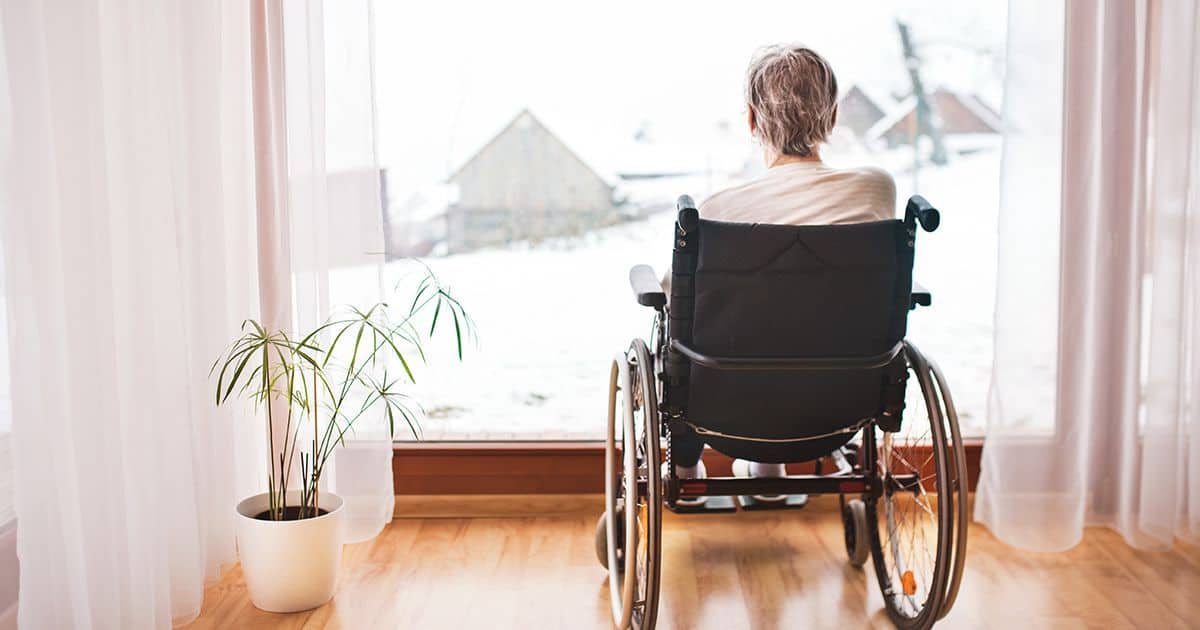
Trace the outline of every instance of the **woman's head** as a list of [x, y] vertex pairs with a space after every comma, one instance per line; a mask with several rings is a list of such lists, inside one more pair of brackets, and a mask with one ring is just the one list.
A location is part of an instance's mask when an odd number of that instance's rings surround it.
[[835, 123], [838, 87], [834, 73], [826, 60], [814, 51], [802, 45], [772, 45], [759, 51], [749, 66], [746, 82], [746, 101], [748, 106], [751, 131], [767, 149], [779, 154], [803, 157], [813, 156], [817, 145], [826, 141]]

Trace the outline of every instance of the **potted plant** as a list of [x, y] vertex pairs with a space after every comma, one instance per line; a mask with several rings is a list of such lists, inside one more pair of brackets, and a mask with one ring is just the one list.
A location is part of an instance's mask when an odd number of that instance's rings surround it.
[[[429, 271], [417, 286], [410, 307], [397, 319], [388, 303], [379, 303], [365, 310], [348, 307], [302, 337], [268, 329], [254, 320], [244, 321], [240, 335], [214, 364], [217, 405], [225, 404], [235, 393], [248, 398], [266, 411], [271, 454], [266, 492], [249, 497], [237, 504], [236, 527], [239, 554], [251, 601], [260, 609], [278, 613], [305, 610], [327, 603], [334, 593], [341, 556], [343, 500], [320, 486], [332, 453], [365, 417], [384, 418], [390, 435], [395, 437], [398, 418], [417, 439], [420, 429], [405, 387], [416, 381], [410, 366], [414, 358], [425, 360], [424, 341], [436, 334], [438, 321], [452, 320], [458, 358], [462, 358], [463, 339], [471, 334], [472, 323], [461, 305]], [[432, 311], [427, 334], [417, 327], [423, 313]]]

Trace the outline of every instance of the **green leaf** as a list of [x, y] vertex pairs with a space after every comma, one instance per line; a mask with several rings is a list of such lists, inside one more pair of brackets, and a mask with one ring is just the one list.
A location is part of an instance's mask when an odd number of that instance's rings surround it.
[[453, 316], [454, 325], [457, 347], [457, 355], [459, 360], [463, 359], [462, 336], [457, 312], [455, 309], [451, 309], [451, 313]]
[[414, 297], [409, 309], [409, 314], [416, 312], [418, 303], [420, 299], [429, 288], [429, 278], [428, 276], [422, 280]]
[[436, 325], [437, 321], [441, 308], [442, 304], [442, 300], [439, 299], [435, 308], [429, 332], [429, 335], [432, 336], [436, 329]]
[[229, 381], [228, 386], [224, 393], [223, 398], [218, 389], [218, 399], [217, 404], [220, 404], [227, 400], [229, 396], [232, 392], [236, 385], [240, 376], [253, 353], [247, 353], [243, 358], [236, 369]]
[[[394, 354], [400, 362], [410, 380], [416, 382], [408, 363], [404, 357], [403, 353], [395, 344], [389, 335], [383, 332], [382, 336], [384, 340], [391, 348]], [[375, 324], [371, 322], [367, 322], [368, 325], [374, 328]]]
[[[221, 392], [224, 387], [224, 382], [225, 375], [230, 365], [234, 364], [237, 360], [241, 353], [240, 351], [239, 353], [232, 354], [226, 359], [217, 380], [217, 399], [216, 403], [219, 405], [222, 401]], [[251, 346], [244, 350], [244, 352], [253, 352], [254, 348]]]

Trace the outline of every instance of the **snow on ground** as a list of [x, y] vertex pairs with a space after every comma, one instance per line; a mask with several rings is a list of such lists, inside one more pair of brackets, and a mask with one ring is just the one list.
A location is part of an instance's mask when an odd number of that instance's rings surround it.
[[[415, 394], [426, 408], [425, 439], [458, 439], [599, 438], [604, 429], [609, 361], [636, 336], [649, 337], [653, 312], [634, 303], [627, 282], [627, 271], [633, 264], [650, 263], [661, 275], [669, 262], [673, 213], [665, 210], [642, 220], [601, 230], [581, 237], [424, 260], [463, 303], [477, 324], [478, 343], [468, 347], [463, 362], [455, 361], [452, 342], [438, 340], [426, 368], [419, 369]], [[938, 362], [946, 374], [968, 433], [980, 434], [990, 374], [999, 152], [990, 151], [956, 159], [943, 168], [923, 167], [919, 175], [920, 191], [942, 211], [942, 225], [937, 232], [918, 234], [916, 278], [933, 293], [933, 308], [916, 310], [910, 317], [909, 339]], [[416, 262], [402, 261], [387, 265], [388, 283], [405, 283], [419, 274]], [[900, 208], [912, 191], [913, 177], [902, 168], [903, 156], [894, 156]]]
[[[943, 369], [953, 394], [965, 431], [982, 435], [989, 382], [991, 378], [996, 256], [996, 228], [999, 186], [998, 173], [999, 152], [964, 157], [939, 170], [921, 172], [920, 191], [941, 213], [942, 224], [935, 233], [918, 233], [914, 277], [933, 294], [932, 308], [919, 308], [910, 314], [908, 339]], [[897, 176], [898, 198], [902, 204], [912, 193], [911, 180]]]
[[[594, 438], [604, 431], [608, 361], [635, 336], [650, 334], [651, 312], [633, 302], [626, 278], [630, 266], [647, 262], [664, 271], [669, 260], [672, 216], [665, 211], [642, 221], [620, 225], [571, 242], [553, 242], [534, 247], [477, 252], [425, 261], [461, 301], [477, 324], [478, 344], [468, 348], [463, 363], [454, 361], [449, 342], [438, 341], [428, 369], [419, 373], [415, 394], [425, 407], [428, 416], [422, 423], [428, 440], [443, 436], [498, 439], [524, 437]], [[401, 275], [414, 271], [412, 262], [390, 264], [390, 271]]]

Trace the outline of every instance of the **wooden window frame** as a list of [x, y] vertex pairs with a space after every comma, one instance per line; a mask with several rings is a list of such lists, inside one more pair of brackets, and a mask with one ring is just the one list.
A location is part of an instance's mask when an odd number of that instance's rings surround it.
[[[524, 441], [515, 442], [399, 442], [394, 445], [393, 470], [396, 495], [581, 494], [603, 493], [604, 444], [600, 441]], [[970, 487], [973, 491], [978, 479], [983, 439], [965, 439]], [[729, 475], [731, 458], [707, 448], [703, 459], [711, 476]], [[811, 464], [798, 464], [787, 467], [790, 473], [811, 472]]]

